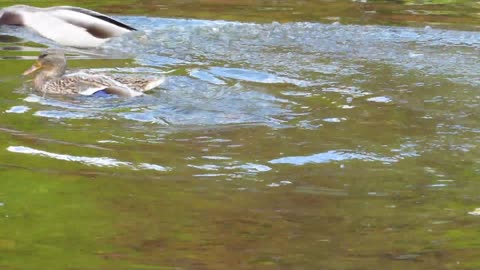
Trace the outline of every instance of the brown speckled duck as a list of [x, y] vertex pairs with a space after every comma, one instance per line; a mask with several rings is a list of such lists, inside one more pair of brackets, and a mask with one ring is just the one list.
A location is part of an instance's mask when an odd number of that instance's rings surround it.
[[63, 52], [55, 50], [48, 50], [41, 54], [36, 62], [27, 70], [22, 75], [27, 75], [39, 70], [33, 81], [34, 89], [44, 94], [77, 94], [89, 96], [94, 95], [99, 92], [116, 95], [124, 97], [133, 97], [143, 95], [143, 92], [150, 90], [160, 85], [165, 79], [164, 77], [158, 78], [150, 78], [118, 77], [109, 76], [104, 74], [94, 74], [82, 72], [78, 72], [66, 74], [67, 61]]
[[27, 27], [33, 30], [42, 36], [63, 45], [77, 47], [95, 47], [99, 46], [111, 38], [136, 30], [136, 29], [104, 14], [90, 10], [77, 7], [65, 6], [57, 6], [46, 8], [40, 8], [24, 5], [16, 5], [0, 9], [0, 25], [14, 25]]

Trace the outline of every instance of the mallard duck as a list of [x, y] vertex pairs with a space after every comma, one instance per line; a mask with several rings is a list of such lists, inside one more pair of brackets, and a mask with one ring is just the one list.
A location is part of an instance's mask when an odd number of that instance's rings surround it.
[[22, 75], [27, 75], [39, 70], [33, 81], [34, 89], [44, 94], [77, 94], [90, 96], [99, 93], [104, 93], [127, 97], [133, 97], [143, 95], [143, 92], [150, 90], [160, 85], [165, 79], [164, 77], [158, 78], [140, 78], [113, 76], [108, 76], [104, 74], [95, 74], [83, 72], [66, 73], [67, 61], [63, 52], [56, 50], [47, 50], [40, 55], [35, 63], [27, 70]]
[[90, 10], [77, 7], [65, 6], [57, 6], [46, 8], [40, 8], [24, 5], [16, 5], [0, 9], [0, 24], [9, 25], [25, 26], [35, 31], [42, 36], [52, 40], [63, 45], [75, 47], [96, 47], [107, 41], [109, 38], [118, 36], [136, 30], [136, 29], [106, 15]]

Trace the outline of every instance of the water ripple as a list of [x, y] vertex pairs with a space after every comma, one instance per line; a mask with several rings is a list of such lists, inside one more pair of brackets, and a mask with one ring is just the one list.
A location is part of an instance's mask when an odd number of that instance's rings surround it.
[[[133, 18], [127, 19], [146, 30], [131, 37], [124, 37], [117, 44], [109, 43], [110, 48], [120, 49], [126, 47], [145, 60], [157, 55], [175, 58], [182, 62], [206, 65], [218, 62], [233, 65], [243, 65], [247, 63], [251, 66], [255, 66], [257, 72], [266, 72], [275, 78], [281, 77], [285, 79], [309, 84], [322, 83], [321, 74], [330, 74], [336, 76], [346, 76], [362, 73], [362, 66], [349, 61], [324, 61], [334, 54], [337, 59], [365, 60], [378, 61], [401, 66], [410, 69], [416, 69], [433, 74], [452, 74], [452, 79], [469, 78], [468, 83], [473, 83], [476, 75], [474, 71], [479, 65], [479, 56], [477, 52], [480, 46], [480, 35], [475, 32], [381, 26], [347, 25], [334, 25], [303, 22], [282, 24], [278, 23], [264, 24], [212, 21]], [[312, 76], [300, 77], [299, 73], [306, 74], [313, 71]]]
[[169, 171], [170, 168], [159, 165], [153, 164], [143, 163], [136, 165], [130, 162], [120, 161], [112, 158], [104, 157], [92, 157], [76, 156], [64, 154], [60, 154], [39, 150], [33, 148], [22, 146], [8, 146], [7, 151], [15, 153], [27, 154], [32, 155], [46, 157], [58, 160], [77, 162], [90, 166], [105, 167], [128, 167], [135, 170], [141, 170], [141, 169], [161, 171]]
[[394, 158], [384, 157], [379, 156], [375, 154], [371, 154], [359, 153], [344, 151], [335, 151], [330, 151], [316, 154], [308, 156], [294, 156], [284, 157], [276, 159], [269, 161], [269, 163], [274, 164], [283, 164], [300, 165], [304, 165], [310, 163], [328, 163], [338, 161], [354, 160], [356, 159], [364, 161], [379, 161], [387, 164], [397, 162], [398, 160]]

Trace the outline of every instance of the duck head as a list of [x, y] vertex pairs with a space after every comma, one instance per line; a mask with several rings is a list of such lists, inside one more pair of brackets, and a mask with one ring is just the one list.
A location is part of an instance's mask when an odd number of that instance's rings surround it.
[[39, 70], [42, 75], [46, 77], [53, 78], [62, 76], [65, 72], [66, 68], [66, 60], [65, 56], [62, 52], [54, 51], [45, 51], [40, 55], [35, 63], [28, 69], [22, 75], [28, 75], [33, 73]]

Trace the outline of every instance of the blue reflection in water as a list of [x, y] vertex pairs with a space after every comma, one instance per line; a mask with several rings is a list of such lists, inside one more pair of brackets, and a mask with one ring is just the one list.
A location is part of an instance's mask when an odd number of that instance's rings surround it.
[[270, 161], [270, 163], [275, 164], [283, 164], [300, 165], [304, 165], [310, 163], [326, 163], [338, 161], [354, 160], [356, 159], [366, 161], [379, 161], [385, 163], [392, 163], [398, 160], [394, 158], [380, 157], [375, 154], [363, 154], [351, 152], [339, 151], [329, 151], [327, 152], [321, 153], [308, 156], [292, 156], [275, 159]]

